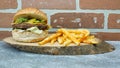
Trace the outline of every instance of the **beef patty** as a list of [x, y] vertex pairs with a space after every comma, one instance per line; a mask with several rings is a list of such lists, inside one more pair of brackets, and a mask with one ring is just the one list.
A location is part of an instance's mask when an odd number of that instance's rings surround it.
[[44, 24], [33, 24], [25, 23], [22, 23], [18, 24], [12, 24], [13, 29], [17, 29], [15, 28], [25, 30], [28, 28], [37, 26], [35, 27], [37, 27], [41, 30], [47, 30], [49, 28], [48, 25]]

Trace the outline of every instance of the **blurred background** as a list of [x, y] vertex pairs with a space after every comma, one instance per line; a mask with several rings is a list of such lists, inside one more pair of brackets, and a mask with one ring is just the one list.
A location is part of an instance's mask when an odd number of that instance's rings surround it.
[[11, 29], [12, 31], [11, 25], [14, 14], [19, 10], [23, 8], [32, 7], [37, 8], [43, 11], [47, 14], [48, 20], [48, 25], [49, 23], [52, 27], [53, 28], [48, 31], [52, 32], [57, 31], [55, 30], [62, 27], [65, 28], [76, 29], [80, 29], [84, 28], [90, 30], [92, 33], [97, 34], [95, 35], [103, 40], [117, 41], [120, 40], [120, 0], [0, 0], [0, 40], [1, 40], [6, 37], [11, 36]]

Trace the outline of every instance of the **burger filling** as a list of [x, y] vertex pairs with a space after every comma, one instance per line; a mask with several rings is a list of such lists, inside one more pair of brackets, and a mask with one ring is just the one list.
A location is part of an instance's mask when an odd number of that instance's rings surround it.
[[16, 18], [15, 23], [18, 24], [25, 22], [32, 24], [34, 24], [43, 23], [43, 24], [47, 22], [45, 20], [41, 20], [33, 18], [21, 17], [17, 19]]
[[32, 28], [28, 28], [27, 30], [18, 29], [14, 29], [15, 31], [20, 32], [28, 31], [31, 32], [38, 34], [39, 34], [43, 33], [43, 30], [40, 30], [36, 27], [30, 27]]
[[33, 18], [26, 18], [23, 17], [16, 19], [12, 25], [13, 29], [15, 29], [21, 32], [25, 31], [26, 30], [32, 32], [37, 33], [39, 33], [37, 34], [42, 33], [42, 31], [50, 29], [49, 28], [49, 26], [47, 25], [45, 20], [40, 20]]
[[46, 24], [40, 24], [42, 23], [38, 24], [31, 24], [27, 22], [23, 22], [25, 23], [16, 24], [12, 24], [13, 29], [20, 29], [25, 30], [32, 27], [36, 27], [41, 30], [45, 30], [49, 29], [49, 26]]

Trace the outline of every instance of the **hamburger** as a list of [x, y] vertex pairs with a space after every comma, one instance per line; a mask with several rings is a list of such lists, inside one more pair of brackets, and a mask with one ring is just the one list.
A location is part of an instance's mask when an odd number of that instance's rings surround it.
[[12, 29], [13, 27], [12, 32], [12, 36], [14, 40], [22, 42], [37, 42], [43, 40], [46, 36], [47, 38], [48, 32], [49, 26], [47, 24], [47, 17], [45, 13], [35, 8], [24, 8], [26, 9], [22, 9], [17, 12], [16, 13], [13, 18]]

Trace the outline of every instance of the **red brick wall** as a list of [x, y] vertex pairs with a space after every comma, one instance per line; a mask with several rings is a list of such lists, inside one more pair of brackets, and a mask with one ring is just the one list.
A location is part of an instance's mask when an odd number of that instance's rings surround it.
[[48, 23], [54, 28], [49, 31], [54, 31], [58, 28], [60, 27], [71, 28], [76, 28], [74, 29], [83, 28], [89, 29], [92, 32], [94, 32], [98, 35], [96, 36], [104, 40], [120, 40], [120, 0], [0, 0], [0, 40], [6, 37], [11, 36], [11, 33], [8, 31], [10, 31], [12, 19], [15, 13], [20, 9], [30, 7], [34, 7], [40, 9], [46, 13], [48, 17]]

